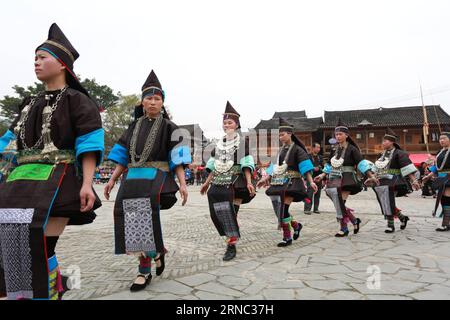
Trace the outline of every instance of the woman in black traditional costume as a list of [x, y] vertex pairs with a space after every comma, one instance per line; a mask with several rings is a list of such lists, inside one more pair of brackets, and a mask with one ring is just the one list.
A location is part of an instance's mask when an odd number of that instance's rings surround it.
[[211, 218], [218, 232], [222, 236], [226, 236], [227, 249], [223, 257], [223, 261], [231, 261], [236, 255], [236, 245], [240, 237], [240, 232], [237, 217], [241, 205], [249, 203], [255, 196], [255, 186], [252, 178], [252, 174], [255, 169], [255, 162], [249, 150], [249, 140], [243, 138], [240, 132], [240, 115], [228, 101], [226, 107], [223, 117], [223, 129], [226, 135], [218, 142], [216, 147], [207, 163], [206, 169], [209, 173], [207, 180], [201, 187], [201, 195], [207, 193]]
[[[133, 254], [139, 256], [139, 264], [138, 275], [130, 290], [133, 292], [142, 290], [152, 281], [151, 264], [152, 258], [156, 263], [156, 275], [161, 275], [164, 270], [166, 249], [164, 245], [160, 217], [160, 210], [170, 209], [177, 201], [176, 194], [179, 190], [185, 206], [188, 195], [184, 172], [184, 167], [191, 163], [191, 153], [188, 144], [178, 130], [178, 126], [170, 120], [169, 116], [164, 106], [165, 94], [153, 69], [142, 87], [142, 104], [135, 108], [135, 119], [110, 152], [108, 159], [116, 163], [116, 168], [104, 191], [107, 200], [118, 178], [126, 171], [116, 198], [114, 211], [115, 233], [115, 254]], [[180, 183], [180, 188], [174, 180], [175, 173]]]
[[450, 131], [447, 127], [446, 130], [441, 133], [439, 142], [442, 148], [436, 158], [436, 162], [434, 166], [430, 168], [431, 173], [424, 178], [423, 182], [426, 183], [429, 179], [434, 178], [433, 187], [438, 192], [435, 207], [433, 211], [433, 216], [436, 216], [440, 204], [442, 208], [440, 215], [442, 219], [442, 226], [436, 229], [436, 231], [441, 232], [450, 231]]
[[0, 296], [5, 295], [10, 299], [59, 299], [63, 291], [63, 283], [55, 253], [56, 244], [66, 225], [80, 225], [93, 222], [96, 216], [94, 210], [101, 206], [101, 202], [93, 190], [92, 183], [95, 167], [101, 163], [104, 149], [104, 134], [98, 107], [78, 81], [73, 69], [74, 61], [80, 56], [57, 25], [53, 24], [50, 28], [48, 39], [36, 49], [35, 64], [35, 72], [38, 79], [44, 83], [46, 90], [35, 97], [26, 98], [20, 107], [20, 113], [7, 132], [0, 140], [3, 161], [9, 162], [3, 166], [0, 188]]
[[411, 192], [411, 187], [418, 191], [420, 188], [420, 184], [415, 176], [417, 169], [411, 161], [407, 152], [401, 149], [397, 142], [398, 138], [393, 130], [387, 127], [387, 131], [383, 139], [383, 145], [384, 152], [375, 163], [373, 167], [375, 177], [366, 181], [366, 185], [372, 185], [375, 192], [383, 214], [387, 222], [387, 226], [386, 233], [392, 233], [395, 231], [394, 218], [400, 219], [401, 224], [400, 229], [403, 230], [405, 229], [409, 220], [408, 216], [402, 214], [400, 209], [397, 208], [395, 198], [404, 196]]
[[294, 232], [293, 239], [297, 241], [303, 226], [292, 217], [289, 211], [290, 205], [294, 202], [299, 202], [304, 201], [307, 197], [307, 191], [304, 178], [308, 181], [315, 194], [318, 189], [312, 177], [314, 166], [303, 143], [294, 135], [294, 127], [285, 120], [281, 118], [279, 120], [279, 136], [282, 146], [278, 154], [277, 163], [270, 165], [267, 171], [269, 175], [258, 182], [258, 187], [263, 187], [270, 183], [270, 187], [266, 190], [266, 194], [271, 198], [272, 204], [276, 215], [278, 219], [279, 228], [283, 230], [283, 238], [282, 242], [278, 243], [278, 247], [285, 247], [292, 244], [292, 229]]
[[349, 195], [355, 195], [362, 191], [363, 183], [357, 175], [357, 170], [364, 176], [373, 178], [372, 168], [373, 164], [362, 157], [360, 150], [356, 143], [351, 139], [349, 129], [339, 120], [335, 132], [335, 137], [338, 143], [336, 150], [330, 153], [329, 160], [322, 174], [314, 178], [318, 183], [327, 176], [326, 192], [327, 196], [332, 200], [336, 210], [337, 215], [337, 219], [340, 224], [340, 231], [334, 236], [339, 237], [345, 237], [349, 235], [348, 222], [352, 223], [354, 227], [354, 234], [358, 233], [360, 228], [361, 220], [353, 215], [354, 211], [345, 205]]

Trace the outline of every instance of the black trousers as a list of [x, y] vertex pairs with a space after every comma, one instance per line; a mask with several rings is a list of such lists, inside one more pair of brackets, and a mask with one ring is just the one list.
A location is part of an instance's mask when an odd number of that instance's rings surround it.
[[321, 184], [318, 184], [318, 191], [315, 195], [314, 192], [314, 190], [309, 186], [309, 182], [308, 184], [308, 189], [307, 191], [308, 197], [311, 201], [309, 204], [305, 202], [304, 209], [304, 211], [311, 211], [311, 209], [313, 206], [314, 204], [314, 211], [318, 211], [319, 209], [320, 199], [322, 188]]

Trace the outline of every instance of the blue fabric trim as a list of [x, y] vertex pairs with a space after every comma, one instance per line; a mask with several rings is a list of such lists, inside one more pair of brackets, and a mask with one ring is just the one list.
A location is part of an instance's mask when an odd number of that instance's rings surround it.
[[128, 149], [119, 144], [115, 144], [110, 152], [108, 156], [108, 160], [112, 161], [125, 167], [129, 166], [128, 165]]
[[153, 180], [155, 179], [157, 173], [157, 169], [155, 168], [130, 168], [127, 175], [126, 180], [140, 179]]
[[310, 158], [299, 163], [298, 167], [301, 174], [304, 176], [309, 172], [312, 173], [313, 169], [314, 171], [314, 166]]
[[271, 176], [273, 175], [273, 170], [274, 166], [273, 163], [270, 163], [269, 167], [266, 169], [266, 173]]
[[213, 157], [211, 157], [208, 161], [206, 165], [206, 170], [209, 172], [211, 172], [215, 170], [215, 158]]
[[361, 160], [357, 167], [360, 172], [365, 175], [367, 172], [373, 168], [373, 163], [367, 160]]
[[187, 165], [192, 163], [191, 151], [189, 147], [187, 146], [181, 146], [173, 149], [170, 153], [169, 159], [170, 159], [169, 163], [169, 167], [172, 172], [177, 166], [182, 165]]
[[53, 255], [52, 257], [48, 259], [48, 267], [50, 272], [54, 271], [58, 266], [58, 263], [56, 255]]
[[58, 60], [61, 60], [56, 54], [49, 49], [41, 47], [39, 48], [38, 49], [38, 50], [42, 50], [47, 52], [49, 53]]
[[245, 168], [249, 168], [251, 171], [253, 173], [255, 169], [255, 163], [253, 157], [250, 155], [248, 155], [241, 159], [240, 163], [241, 169], [242, 170]]
[[103, 160], [104, 150], [104, 129], [98, 129], [87, 134], [77, 137], [75, 145], [76, 157], [80, 164], [79, 158], [82, 154], [90, 152], [99, 152], [100, 156], [97, 159], [97, 167], [101, 164]]
[[323, 171], [324, 173], [329, 174], [330, 174], [330, 173], [332, 169], [331, 165], [327, 163], [324, 168]]
[[0, 152], [3, 152], [6, 147], [11, 141], [11, 140], [15, 140], [16, 138], [15, 134], [11, 131], [9, 130], [1, 137], [0, 138]]
[[438, 173], [438, 177], [446, 177], [449, 175], [446, 173]]
[[430, 172], [434, 173], [435, 174], [439, 173], [438, 172], [438, 170], [436, 166], [434, 166], [436, 165], [432, 166], [429, 168]]

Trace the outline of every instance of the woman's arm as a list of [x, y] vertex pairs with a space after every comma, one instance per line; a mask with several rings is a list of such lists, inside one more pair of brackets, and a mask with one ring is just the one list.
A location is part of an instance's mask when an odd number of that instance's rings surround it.
[[80, 212], [88, 212], [92, 210], [95, 200], [95, 196], [92, 188], [93, 178], [95, 172], [97, 157], [95, 152], [90, 152], [83, 154], [82, 158], [83, 178], [83, 182], [82, 187], [80, 191]]
[[188, 194], [185, 177], [184, 169], [183, 165], [179, 165], [175, 168], [175, 172], [178, 179], [180, 183], [180, 190], [179, 190], [183, 201], [182, 204], [183, 207], [186, 203], [188, 199]]

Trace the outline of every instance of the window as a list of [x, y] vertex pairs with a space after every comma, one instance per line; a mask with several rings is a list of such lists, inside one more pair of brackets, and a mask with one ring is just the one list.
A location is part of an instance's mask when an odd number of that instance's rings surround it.
[[431, 135], [431, 141], [434, 142], [438, 142], [439, 140], [439, 133], [435, 132], [432, 132]]
[[374, 132], [370, 132], [369, 134], [369, 138], [374, 138], [375, 137], [375, 133]]
[[356, 139], [359, 140], [363, 139], [362, 138], [362, 134], [361, 133], [357, 133], [356, 135]]
[[405, 136], [406, 141], [405, 139], [406, 144], [412, 144], [412, 135], [408, 134]]

